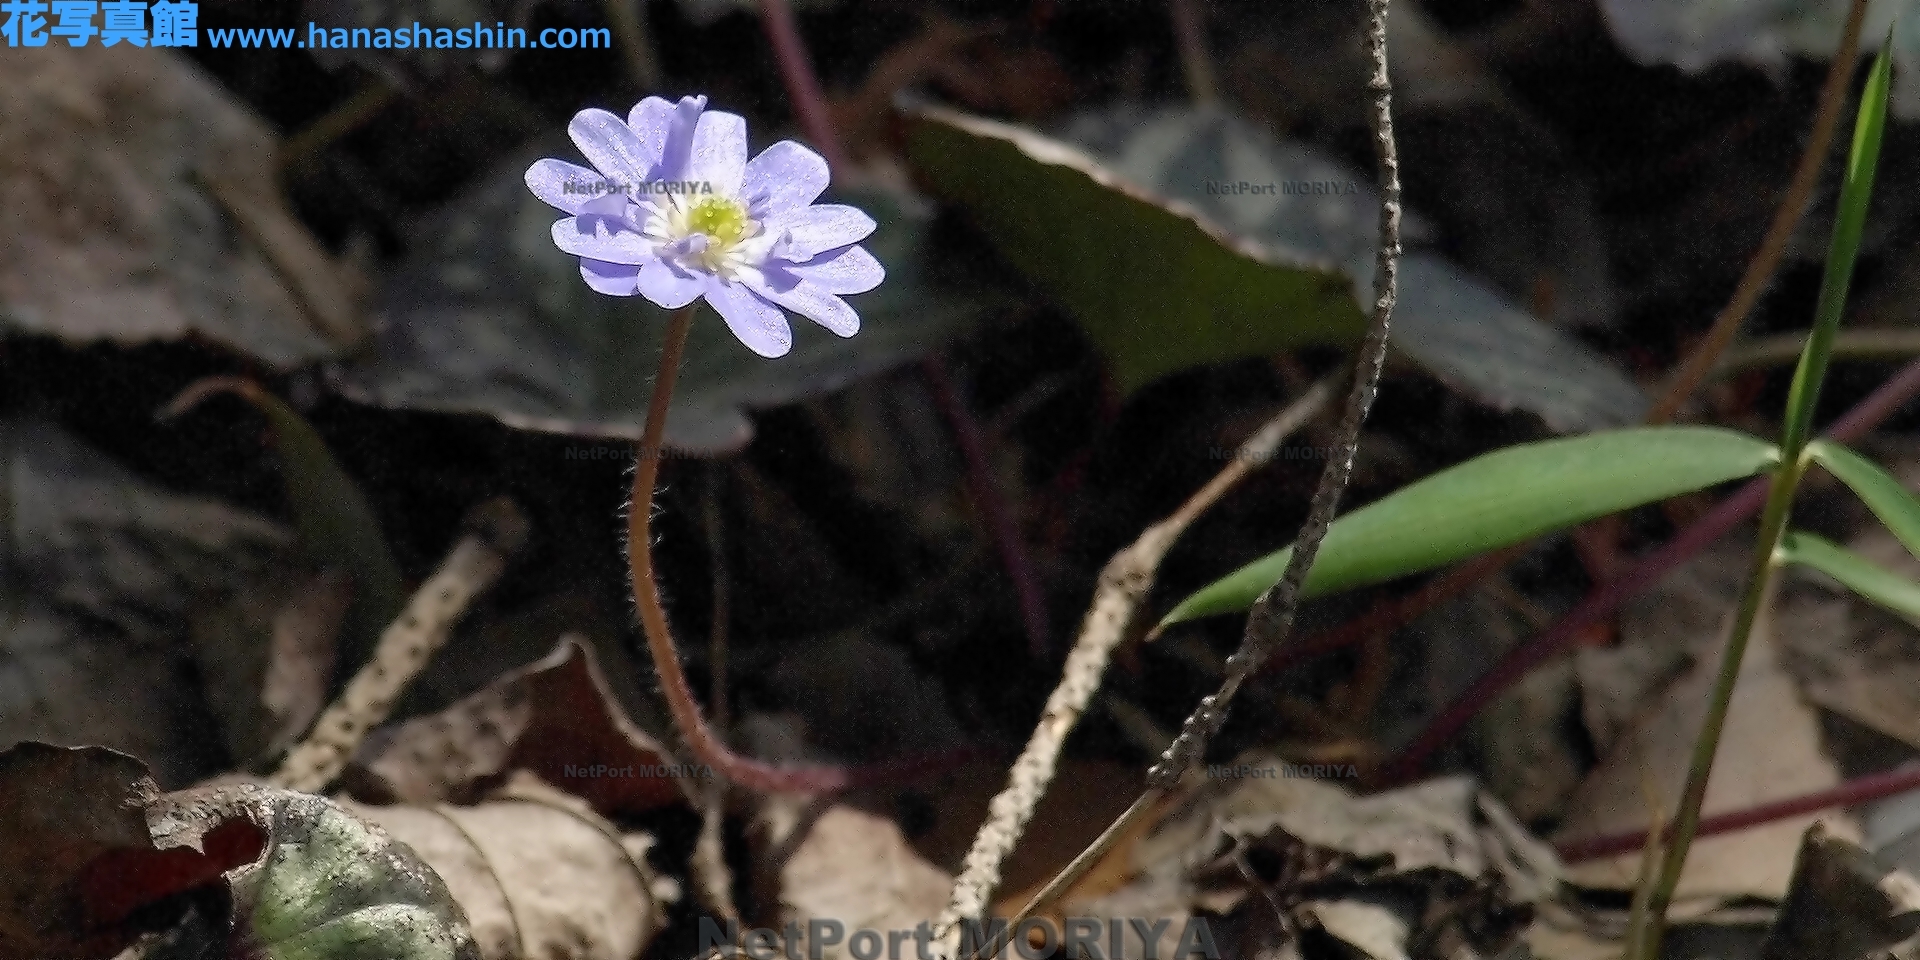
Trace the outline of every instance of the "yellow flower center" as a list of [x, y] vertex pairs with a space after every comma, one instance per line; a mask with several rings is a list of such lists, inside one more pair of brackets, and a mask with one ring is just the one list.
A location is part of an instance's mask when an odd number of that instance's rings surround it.
[[686, 225], [689, 231], [702, 233], [711, 238], [716, 245], [725, 248], [730, 247], [746, 236], [752, 224], [746, 205], [737, 200], [720, 197], [706, 197], [696, 202], [687, 213]]
[[693, 268], [729, 279], [736, 277], [742, 269], [758, 263], [769, 241], [763, 234], [763, 225], [752, 218], [748, 204], [736, 198], [716, 195], [690, 196], [680, 193], [670, 193], [650, 200], [651, 209], [644, 217], [642, 233], [656, 243], [659, 254], [684, 267]]

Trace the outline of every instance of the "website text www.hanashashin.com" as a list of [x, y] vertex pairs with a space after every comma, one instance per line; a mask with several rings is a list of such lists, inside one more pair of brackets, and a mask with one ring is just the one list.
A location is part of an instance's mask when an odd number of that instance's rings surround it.
[[9, 47], [44, 47], [54, 40], [76, 48], [98, 41], [101, 46], [198, 47], [204, 34], [208, 46], [217, 48], [276, 49], [610, 49], [613, 43], [608, 28], [546, 27], [534, 33], [499, 22], [490, 27], [477, 21], [470, 27], [429, 27], [418, 22], [402, 27], [330, 27], [311, 21], [302, 27], [256, 28], [203, 27], [199, 20], [199, 3], [189, 0], [0, 0], [0, 39]]

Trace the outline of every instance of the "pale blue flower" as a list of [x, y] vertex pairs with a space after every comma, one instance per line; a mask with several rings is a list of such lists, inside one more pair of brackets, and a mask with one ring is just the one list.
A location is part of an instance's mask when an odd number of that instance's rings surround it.
[[858, 244], [876, 228], [872, 218], [852, 206], [813, 203], [829, 183], [828, 165], [818, 154], [796, 143], [782, 140], [748, 162], [745, 121], [735, 114], [705, 110], [705, 97], [686, 97], [675, 103], [651, 96], [634, 107], [626, 121], [605, 110], [588, 109], [574, 116], [568, 132], [594, 169], [550, 158], [532, 164], [524, 178], [535, 196], [569, 215], [552, 226], [553, 240], [562, 251], [580, 257], [582, 276], [594, 291], [617, 296], [641, 295], [663, 308], [677, 309], [704, 297], [746, 346], [763, 357], [779, 357], [792, 347], [792, 333], [782, 308], [802, 314], [844, 338], [859, 330], [859, 316], [840, 296], [872, 290], [885, 278], [882, 266]]

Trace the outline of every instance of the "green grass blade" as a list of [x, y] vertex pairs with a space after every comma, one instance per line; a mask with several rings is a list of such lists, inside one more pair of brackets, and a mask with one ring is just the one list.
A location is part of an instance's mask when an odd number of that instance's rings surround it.
[[241, 378], [214, 376], [188, 387], [161, 415], [170, 418], [218, 393], [229, 393], [248, 402], [265, 417], [273, 437], [288, 502], [305, 551], [314, 561], [350, 574], [355, 594], [343, 630], [342, 654], [351, 661], [370, 653], [381, 632], [399, 615], [409, 595], [380, 522], [352, 477], [341, 467], [318, 432], [293, 408], [254, 382]]
[[1813, 417], [1844, 309], [1868, 210], [1883, 136], [1890, 83], [1892, 38], [1890, 27], [1888, 40], [1876, 59], [1861, 99], [1836, 219], [1817, 304], [1817, 314], [1790, 388], [1780, 449], [1788, 459], [1796, 458], [1810, 437]]
[[1888, 530], [1916, 557], [1920, 557], [1920, 500], [1884, 469], [1842, 445], [1823, 440], [1818, 440], [1808, 445], [1807, 452], [1811, 459], [1820, 464], [1854, 491]]
[[[1771, 444], [1731, 430], [1699, 427], [1651, 427], [1602, 432], [1511, 447], [1490, 453], [1421, 480], [1337, 521], [1327, 535], [1305, 585], [1305, 596], [1323, 595], [1427, 570], [1622, 510], [1758, 473], [1778, 463], [1778, 451]], [[1281, 576], [1292, 552], [1290, 547], [1255, 562], [1188, 597], [1163, 619], [1161, 626], [1205, 616], [1244, 610]]]
[[1775, 555], [1779, 562], [1804, 566], [1826, 575], [1865, 599], [1915, 623], [1920, 623], [1920, 585], [1902, 578], [1854, 552], [1815, 535], [1796, 532], [1785, 536]]

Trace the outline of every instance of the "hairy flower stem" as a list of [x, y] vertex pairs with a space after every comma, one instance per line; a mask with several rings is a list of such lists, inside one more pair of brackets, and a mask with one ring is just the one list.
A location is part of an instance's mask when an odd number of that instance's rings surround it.
[[650, 652], [675, 724], [694, 758], [728, 780], [756, 791], [834, 793], [850, 785], [852, 779], [844, 769], [827, 767], [777, 767], [734, 754], [714, 735], [706, 724], [675, 649], [653, 571], [650, 523], [668, 406], [695, 309], [692, 305], [674, 311], [669, 326], [639, 448], [628, 520], [628, 549], [633, 593]]

